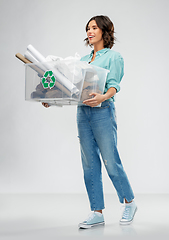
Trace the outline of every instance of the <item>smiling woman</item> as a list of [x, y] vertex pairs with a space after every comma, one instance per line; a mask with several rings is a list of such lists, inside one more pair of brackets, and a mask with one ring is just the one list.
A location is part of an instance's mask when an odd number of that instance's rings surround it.
[[[77, 119], [78, 133], [80, 141], [81, 156], [84, 175], [84, 179], [90, 203], [91, 211], [94, 211], [89, 218], [79, 224], [79, 228], [89, 228], [97, 225], [104, 224], [104, 219], [102, 211], [105, 208], [104, 203], [103, 189], [102, 182], [101, 161], [100, 154], [101, 154], [106, 170], [117, 192], [120, 203], [125, 203], [124, 211], [119, 224], [129, 224], [133, 221], [137, 208], [134, 200], [134, 194], [126, 174], [123, 167], [117, 147], [117, 131], [116, 114], [114, 100], [115, 94], [120, 91], [120, 83], [124, 74], [124, 62], [120, 53], [111, 50], [114, 44], [115, 39], [114, 34], [114, 26], [111, 20], [106, 16], [100, 16], [96, 16], [90, 19], [87, 24], [86, 27], [87, 38], [85, 39], [86, 44], [94, 48], [89, 55], [82, 57], [80, 61], [85, 61], [89, 63], [109, 70], [106, 81], [104, 92], [103, 94], [96, 93], [94, 92], [90, 94], [91, 98], [84, 101], [82, 106], [78, 106], [77, 111]], [[44, 107], [49, 107], [49, 104], [42, 103]]]
[[[111, 50], [115, 40], [114, 33], [114, 26], [110, 19], [106, 16], [93, 16], [87, 23], [86, 28], [87, 38], [85, 39], [86, 44], [94, 48], [90, 54], [81, 58], [81, 61], [86, 61], [91, 64], [107, 69], [110, 71], [107, 76], [104, 93], [100, 94], [94, 92], [89, 95], [94, 97], [82, 102], [86, 105], [78, 106], [77, 113], [77, 121], [80, 144], [82, 163], [84, 174], [84, 179], [91, 207], [91, 211], [95, 211], [87, 219], [79, 224], [79, 228], [89, 228], [98, 225], [104, 224], [104, 218], [102, 212], [104, 208], [104, 203], [101, 168], [101, 161], [100, 154], [101, 154], [106, 170], [117, 192], [120, 203], [126, 202], [124, 211], [119, 224], [130, 224], [134, 217], [137, 207], [134, 201], [134, 195], [127, 176], [124, 170], [117, 148], [117, 127], [114, 100], [114, 96], [120, 89], [120, 84], [123, 74], [124, 61], [120, 53]], [[97, 106], [101, 103], [101, 107]]]
[[86, 45], [90, 45], [92, 48], [93, 44], [90, 40], [88, 33], [88, 31], [93, 30], [100, 30], [102, 34], [102, 36], [104, 43], [104, 48], [112, 48], [114, 44], [116, 39], [114, 35], [114, 26], [112, 22], [107, 16], [102, 16], [103, 15], [99, 16], [95, 16], [90, 19], [86, 25], [87, 38], [84, 39], [85, 42], [86, 40]]

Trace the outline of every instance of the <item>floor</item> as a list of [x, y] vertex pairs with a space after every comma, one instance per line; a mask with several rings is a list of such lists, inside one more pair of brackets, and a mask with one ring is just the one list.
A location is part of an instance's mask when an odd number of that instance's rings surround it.
[[56, 239], [77, 239], [81, 238], [94, 239], [149, 239], [153, 237], [156, 239], [169, 239], [169, 194], [157, 195], [147, 194], [149, 195], [138, 194], [135, 198], [138, 208], [135, 218], [132, 224], [128, 226], [120, 226], [118, 222], [120, 218], [122, 210], [121, 204], [119, 203], [116, 195], [112, 194], [105, 195], [105, 201], [106, 209], [104, 210], [105, 226], [101, 226], [85, 230], [81, 229], [78, 229], [78, 223], [86, 218], [90, 211], [87, 196], [83, 194], [0, 194], [0, 240], [21, 240]]

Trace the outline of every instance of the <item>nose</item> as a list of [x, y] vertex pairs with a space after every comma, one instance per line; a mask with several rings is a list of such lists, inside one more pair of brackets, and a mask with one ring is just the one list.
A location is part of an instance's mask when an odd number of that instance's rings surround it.
[[88, 30], [87, 35], [88, 35], [92, 34], [92, 30], [90, 30], [92, 29]]

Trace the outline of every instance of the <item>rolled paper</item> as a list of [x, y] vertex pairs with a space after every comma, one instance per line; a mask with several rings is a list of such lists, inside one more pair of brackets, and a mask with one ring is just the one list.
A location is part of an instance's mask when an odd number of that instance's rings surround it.
[[[24, 57], [22, 54], [18, 53], [14, 55], [20, 60], [26, 64], [30, 65], [28, 66], [30, 67], [34, 70], [41, 76], [43, 76], [45, 72], [45, 71], [42, 70], [42, 69], [35, 65], [31, 63], [31, 61]], [[61, 84], [58, 82], [55, 83], [56, 87], [57, 87], [61, 90], [66, 94], [69, 96], [71, 96], [71, 92]]]
[[22, 55], [23, 54], [18, 53], [14, 55], [20, 60], [26, 64], [29, 63], [33, 63]]
[[[28, 51], [27, 50], [24, 54], [25, 57], [33, 63], [35, 64], [40, 62]], [[38, 68], [45, 72], [47, 70], [42, 64], [41, 67]], [[36, 65], [35, 66], [36, 68]], [[43, 77], [43, 74], [42, 75]]]
[[71, 92], [74, 94], [78, 94], [79, 92], [79, 91], [75, 85], [71, 82], [62, 74], [55, 68], [53, 68], [53, 66], [49, 65], [51, 64], [47, 62], [45, 57], [39, 52], [31, 45], [28, 45], [27, 49], [30, 54], [37, 60], [42, 63], [43, 66], [45, 66], [46, 70], [52, 70], [52, 73], [53, 71], [55, 77], [56, 77], [58, 82], [59, 82]]
[[24, 55], [27, 59], [33, 63], [38, 63], [39, 61], [34, 57], [33, 56], [29, 51], [26, 51], [24, 54]]
[[27, 49], [35, 59], [39, 62], [46, 62], [46, 58], [38, 51], [31, 45], [31, 44], [27, 46]]

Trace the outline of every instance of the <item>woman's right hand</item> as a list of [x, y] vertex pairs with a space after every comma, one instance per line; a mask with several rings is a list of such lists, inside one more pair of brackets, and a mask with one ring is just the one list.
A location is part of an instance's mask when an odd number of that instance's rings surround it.
[[47, 108], [50, 107], [48, 103], [46, 103], [42, 102], [42, 105]]

